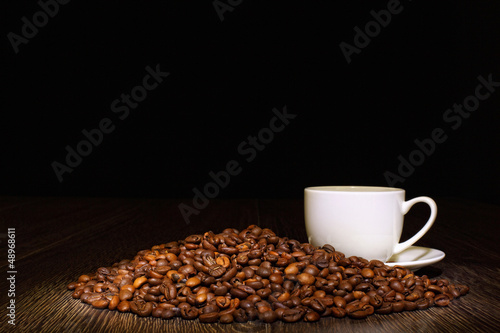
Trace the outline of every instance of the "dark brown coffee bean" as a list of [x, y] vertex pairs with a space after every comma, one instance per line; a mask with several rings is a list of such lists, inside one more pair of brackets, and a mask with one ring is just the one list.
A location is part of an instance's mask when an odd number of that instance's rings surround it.
[[421, 298], [414, 302], [417, 306], [418, 311], [419, 310], [424, 310], [428, 308], [429, 307], [429, 303], [428, 299], [424, 298]]
[[269, 268], [263, 267], [261, 266], [256, 272], [256, 274], [260, 276], [260, 277], [267, 278], [271, 275], [272, 272], [271, 271]]
[[371, 284], [367, 283], [358, 283], [354, 289], [356, 291], [360, 291], [367, 292], [371, 290], [372, 290], [373, 286]]
[[236, 309], [233, 314], [234, 321], [241, 323], [247, 322], [248, 321], [248, 317], [245, 311], [246, 310], [239, 308], [241, 309]]
[[444, 294], [438, 294], [434, 299], [434, 304], [437, 306], [441, 307], [448, 306], [450, 302], [450, 298], [448, 295]]
[[218, 321], [219, 317], [219, 313], [217, 312], [209, 312], [211, 313], [206, 313], [200, 314], [198, 318], [200, 322], [205, 323], [213, 323]]
[[457, 284], [456, 287], [458, 291], [459, 291], [461, 296], [462, 296], [466, 295], [469, 291], [469, 287], [464, 285]]
[[453, 285], [451, 285], [447, 288], [449, 288], [449, 293], [454, 297], [452, 298], [457, 298], [461, 296], [460, 293], [460, 291]]
[[283, 321], [288, 322], [296, 322], [302, 319], [303, 313], [303, 312], [296, 308], [292, 308], [294, 309], [289, 309], [284, 311], [282, 315]]
[[190, 243], [194, 243], [198, 244], [199, 243], [203, 240], [203, 236], [201, 235], [190, 235], [192, 236], [188, 236], [185, 240], [185, 242]]
[[404, 305], [404, 310], [407, 311], [413, 311], [417, 309], [417, 304], [416, 302], [408, 301], [403, 301]]
[[224, 324], [228, 324], [233, 322], [233, 315], [231, 314], [223, 314], [225, 315], [221, 315], [219, 319], [220, 323]]
[[154, 317], [158, 318], [162, 317], [162, 316], [164, 309], [159, 307], [157, 307], [153, 309], [151, 315]]
[[257, 249], [256, 250], [252, 250], [248, 253], [248, 257], [251, 259], [261, 258], [260, 257], [264, 254], [263, 253], [261, 250]]
[[275, 311], [271, 310], [267, 310], [266, 312], [260, 313], [259, 318], [266, 323], [271, 323], [275, 322], [278, 318], [278, 316]]
[[315, 277], [312, 275], [308, 273], [302, 273], [298, 275], [297, 274], [297, 279], [300, 284], [303, 285], [312, 285], [315, 281]]
[[436, 294], [440, 294], [444, 292], [443, 291], [442, 288], [436, 285], [429, 285], [427, 289], [432, 292]]
[[414, 291], [415, 292], [413, 292], [407, 296], [406, 297], [405, 299], [408, 301], [415, 301], [423, 297], [423, 295], [419, 293]]
[[248, 297], [248, 293], [238, 288], [231, 288], [230, 293], [232, 296], [240, 299], [244, 299]]
[[109, 300], [108, 309], [111, 310], [115, 310], [120, 302], [120, 299], [118, 295], [113, 295], [111, 298], [110, 302]]
[[247, 294], [250, 295], [255, 294], [255, 290], [251, 287], [247, 285], [239, 285], [237, 288], [243, 291]]
[[170, 319], [174, 317], [175, 317], [175, 312], [173, 310], [169, 309], [166, 309], [162, 311], [161, 318], [166, 319]]
[[130, 310], [140, 316], [149, 316], [151, 313], [153, 309], [153, 304], [150, 302], [146, 302], [142, 300], [136, 300], [131, 302], [130, 303]]
[[80, 288], [76, 288], [72, 294], [72, 297], [78, 299], [84, 294], [83, 287], [78, 287]]
[[264, 289], [257, 290], [256, 294], [262, 298], [263, 299], [267, 298], [272, 292], [272, 290], [268, 288], [262, 288]]
[[214, 294], [218, 296], [221, 296], [226, 295], [227, 291], [228, 293], [228, 288], [226, 286], [220, 285], [222, 286], [215, 286], [214, 289]]
[[376, 287], [388, 286], [389, 284], [389, 282], [385, 277], [381, 276], [375, 276], [373, 279], [373, 280], [372, 284]]
[[322, 313], [325, 311], [325, 305], [317, 299], [313, 299], [308, 306], [312, 309], [317, 312]]
[[255, 280], [254, 281], [246, 280], [244, 284], [252, 288], [256, 291], [262, 288], [263, 287], [263, 283], [261, 281]]
[[373, 270], [367, 267], [366, 267], [361, 270], [361, 275], [365, 278], [372, 279], [374, 276], [375, 275]]
[[380, 314], [388, 314], [392, 313], [392, 303], [386, 302], [384, 302], [381, 307], [377, 308], [375, 311], [375, 313]]
[[317, 312], [313, 311], [306, 313], [306, 315], [304, 317], [304, 321], [309, 322], [315, 322], [320, 320], [321, 316]]
[[337, 288], [346, 292], [351, 292], [353, 290], [353, 286], [346, 280], [342, 280], [339, 284]]
[[305, 273], [309, 274], [313, 276], [317, 276], [319, 273], [319, 269], [314, 265], [307, 265], [303, 270], [302, 272]]
[[274, 273], [270, 275], [269, 278], [268, 278], [271, 283], [275, 283], [281, 285], [283, 284], [284, 280], [282, 275], [277, 273]]
[[332, 309], [331, 307], [332, 315], [333, 317], [338, 318], [342, 318], [346, 316], [347, 315], [347, 311], [343, 308], [337, 307], [333, 307]]
[[242, 269], [242, 271], [244, 274], [246, 279], [250, 279], [251, 278], [255, 275], [255, 271], [251, 268], [247, 266]]
[[291, 239], [278, 237], [274, 232], [254, 225], [240, 231], [230, 228], [217, 235], [210, 231], [197, 235], [192, 235], [183, 240], [154, 246], [150, 249], [139, 251], [133, 260], [123, 260], [108, 267], [100, 267], [94, 273], [81, 275], [76, 282], [72, 282], [65, 287], [72, 291], [72, 296], [96, 307], [124, 312], [131, 311], [141, 316], [152, 316], [168, 319], [178, 316], [188, 319], [200, 318], [200, 322], [242, 322], [259, 319], [269, 323], [279, 319], [286, 322], [305, 321], [317, 321], [322, 316], [364, 318], [374, 313], [384, 314], [447, 305], [455, 298], [465, 295], [470, 289], [466, 286], [451, 283], [445, 279], [430, 279], [426, 276], [418, 277], [405, 267], [390, 267], [379, 261], [353, 256], [347, 258], [343, 253], [336, 251], [331, 245], [320, 248]]
[[130, 305], [128, 301], [122, 301], [118, 304], [117, 309], [118, 311], [122, 312], [126, 312], [130, 311]]
[[381, 307], [383, 303], [383, 299], [380, 295], [376, 294], [372, 296], [369, 296], [369, 304], [376, 308], [376, 309]]
[[101, 309], [107, 308], [109, 304], [109, 301], [106, 299], [101, 299], [95, 300], [91, 303], [93, 307]]
[[257, 320], [258, 319], [260, 314], [256, 308], [249, 308], [245, 310], [247, 317], [249, 321]]
[[346, 304], [347, 304], [345, 299], [343, 297], [339, 296], [335, 296], [333, 299], [335, 306], [339, 308], [345, 308]]
[[199, 313], [198, 309], [196, 307], [188, 306], [190, 305], [181, 308], [181, 315], [183, 319], [189, 320], [193, 320], [197, 318]]
[[390, 288], [396, 291], [397, 292], [402, 293], [404, 291], [404, 287], [401, 283], [401, 282], [397, 280], [394, 280], [390, 282]]
[[405, 296], [402, 294], [398, 292], [397, 292], [394, 298], [396, 302], [397, 301], [403, 301], [405, 300]]
[[404, 310], [405, 306], [404, 301], [397, 301], [392, 303], [392, 311], [395, 312], [400, 312]]
[[87, 275], [82, 275], [78, 278], [78, 282], [85, 282], [85, 283], [89, 281], [90, 281], [90, 277]]

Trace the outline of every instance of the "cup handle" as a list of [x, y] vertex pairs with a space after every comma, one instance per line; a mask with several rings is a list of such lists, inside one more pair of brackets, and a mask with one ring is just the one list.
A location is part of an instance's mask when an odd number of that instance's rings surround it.
[[404, 242], [396, 244], [393, 254], [399, 253], [406, 249], [412, 245], [417, 241], [430, 229], [434, 222], [436, 218], [437, 214], [437, 206], [434, 200], [429, 197], [421, 196], [423, 197], [418, 197], [407, 201], [402, 204], [402, 211], [404, 215], [410, 210], [413, 205], [419, 202], [423, 202], [429, 205], [431, 211], [430, 216], [423, 228], [412, 237]]

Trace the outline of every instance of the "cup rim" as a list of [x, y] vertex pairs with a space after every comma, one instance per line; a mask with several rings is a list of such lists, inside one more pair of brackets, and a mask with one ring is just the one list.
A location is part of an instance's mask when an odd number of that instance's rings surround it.
[[374, 186], [367, 186], [349, 185], [343, 186], [345, 185], [338, 186], [334, 185], [332, 186], [316, 186], [306, 187], [303, 191], [309, 191], [329, 193], [336, 193], [340, 192], [345, 193], [354, 193], [358, 194], [367, 193], [382, 193], [406, 191], [404, 189], [392, 187]]

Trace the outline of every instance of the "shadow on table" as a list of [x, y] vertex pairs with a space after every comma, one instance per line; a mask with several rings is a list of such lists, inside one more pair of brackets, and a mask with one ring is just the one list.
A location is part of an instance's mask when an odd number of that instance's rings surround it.
[[416, 271], [415, 274], [419, 276], [427, 275], [430, 279], [440, 276], [442, 274], [442, 270], [433, 266], [426, 266]]

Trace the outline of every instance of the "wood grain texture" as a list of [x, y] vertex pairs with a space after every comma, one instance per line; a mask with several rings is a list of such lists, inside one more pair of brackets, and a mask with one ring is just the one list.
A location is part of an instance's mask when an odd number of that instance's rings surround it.
[[[94, 198], [0, 198], [0, 233], [6, 233], [8, 227], [16, 227], [16, 327], [7, 323], [6, 310], [8, 285], [3, 277], [1, 284], [0, 332], [282, 332], [500, 332], [500, 241], [499, 237], [500, 207], [456, 199], [437, 199], [439, 210], [437, 221], [429, 233], [416, 244], [440, 249], [447, 254], [444, 260], [432, 266], [421, 269], [416, 274], [444, 278], [470, 286], [471, 291], [468, 295], [452, 302], [449, 307], [385, 315], [374, 315], [363, 320], [323, 318], [318, 323], [266, 324], [258, 321], [244, 324], [201, 324], [197, 321], [167, 320], [140, 317], [115, 311], [99, 310], [72, 298], [65, 286], [82, 274], [95, 271], [98, 267], [110, 265], [122, 259], [130, 259], [140, 250], [173, 240], [182, 239], [191, 234], [211, 230], [219, 232], [228, 227], [243, 228], [251, 224], [270, 228], [282, 236], [297, 239], [302, 242], [307, 241], [303, 215], [303, 200], [214, 200], [186, 225], [178, 209], [179, 200]], [[406, 217], [403, 238], [408, 237], [424, 223], [428, 215], [426, 206], [416, 206]], [[1, 271], [7, 272], [6, 249], [3, 239], [0, 265]]]

